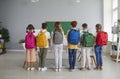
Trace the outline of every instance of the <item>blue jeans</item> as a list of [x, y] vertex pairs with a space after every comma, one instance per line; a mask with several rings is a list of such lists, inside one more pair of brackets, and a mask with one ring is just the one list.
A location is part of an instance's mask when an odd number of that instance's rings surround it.
[[77, 49], [68, 49], [69, 54], [68, 52], [69, 56], [69, 65], [70, 67], [68, 68], [73, 69], [74, 69], [76, 61], [76, 57]]
[[103, 62], [102, 61], [102, 46], [95, 45], [95, 49], [96, 61], [97, 66], [102, 66]]

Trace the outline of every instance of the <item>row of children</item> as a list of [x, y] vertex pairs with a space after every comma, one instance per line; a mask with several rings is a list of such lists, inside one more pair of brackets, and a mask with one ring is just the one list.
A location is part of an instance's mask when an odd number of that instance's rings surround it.
[[[47, 30], [47, 25], [46, 23], [42, 23], [42, 30], [38, 33], [39, 34], [35, 37], [33, 33], [34, 31], [34, 26], [30, 24], [27, 28], [27, 34], [25, 38], [26, 55], [26, 59], [25, 61], [27, 64], [27, 70], [33, 70], [35, 69], [36, 57], [35, 53], [36, 51], [36, 47], [39, 47], [40, 52], [38, 52], [39, 60], [39, 65], [38, 70], [42, 71], [46, 71], [47, 70], [47, 66], [46, 68], [45, 65], [47, 53], [51, 39], [54, 46], [55, 64], [55, 71], [61, 71], [62, 66], [62, 62], [63, 44], [63, 37], [64, 33], [61, 26], [60, 22], [56, 22], [54, 27], [52, 36], [50, 36], [50, 34]], [[81, 33], [76, 29], [77, 23], [77, 21], [72, 21], [71, 24], [72, 27], [71, 28], [67, 33], [66, 35], [68, 43], [68, 51], [69, 67], [70, 71], [74, 71], [75, 67], [76, 60], [76, 56], [79, 43], [80, 41], [80, 45], [82, 49], [82, 65], [80, 69], [82, 70], [85, 69], [86, 59], [88, 64], [88, 65], [87, 69], [91, 69], [90, 63], [91, 61], [90, 56], [90, 52], [92, 47], [95, 47], [96, 63], [96, 68], [94, 68], [98, 70], [98, 69], [102, 70], [102, 47], [107, 44], [107, 33], [102, 31], [102, 26], [100, 24], [96, 24], [96, 36], [92, 36], [94, 35], [90, 33], [89, 32], [87, 28], [87, 24], [85, 22], [82, 26], [83, 28], [83, 32]]]

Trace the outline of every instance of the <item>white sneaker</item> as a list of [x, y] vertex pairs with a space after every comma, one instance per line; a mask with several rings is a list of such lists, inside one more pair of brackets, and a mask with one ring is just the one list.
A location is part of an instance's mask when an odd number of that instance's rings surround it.
[[39, 72], [42, 68], [40, 67], [38, 67]]
[[31, 70], [35, 70], [34, 66], [33, 68], [32, 66]]
[[40, 70], [43, 71], [43, 72], [47, 70], [47, 67], [45, 67]]
[[71, 72], [75, 71], [75, 69], [70, 69]]
[[55, 71], [58, 72], [58, 69], [56, 67]]
[[58, 69], [59, 73], [61, 70], [62, 69]]
[[29, 72], [30, 68], [30, 67], [28, 67], [27, 69]]

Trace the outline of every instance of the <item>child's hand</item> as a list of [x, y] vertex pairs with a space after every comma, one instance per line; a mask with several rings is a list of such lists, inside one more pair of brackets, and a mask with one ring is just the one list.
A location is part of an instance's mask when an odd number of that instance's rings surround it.
[[94, 51], [94, 48], [90, 49], [93, 51]]
[[37, 51], [37, 47], [36, 46], [35, 51]]

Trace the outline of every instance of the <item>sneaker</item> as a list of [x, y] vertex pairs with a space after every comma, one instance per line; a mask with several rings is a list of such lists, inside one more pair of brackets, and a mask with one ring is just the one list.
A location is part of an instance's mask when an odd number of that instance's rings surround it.
[[88, 66], [87, 70], [91, 70]]
[[62, 69], [58, 69], [59, 73], [61, 70]]
[[58, 72], [58, 69], [56, 67], [55, 71]]
[[28, 67], [27, 69], [29, 72], [30, 68], [30, 67]]
[[33, 68], [32, 66], [31, 70], [35, 70], [34, 66]]
[[71, 72], [75, 71], [75, 69], [70, 69]]
[[43, 68], [40, 67], [38, 67], [38, 71], [39, 71]]
[[43, 72], [47, 70], [47, 67], [45, 67], [40, 70], [43, 71]]
[[80, 68], [80, 70], [85, 70], [85, 68]]

